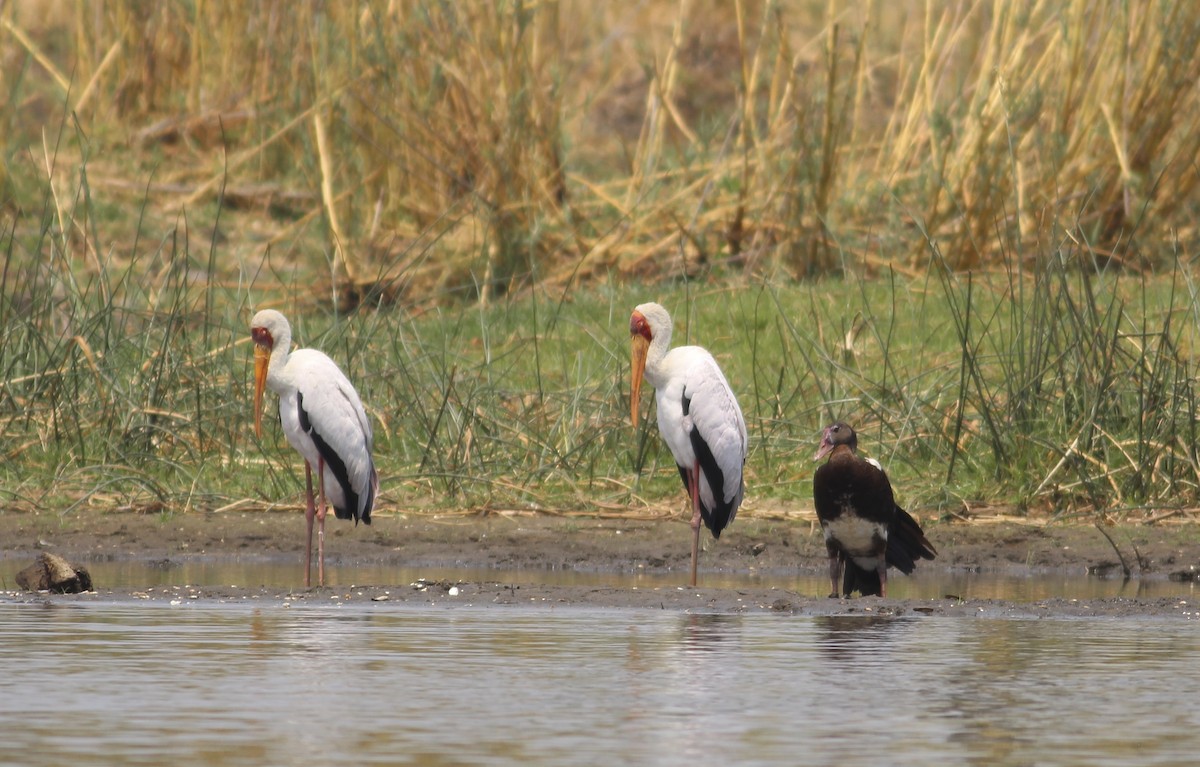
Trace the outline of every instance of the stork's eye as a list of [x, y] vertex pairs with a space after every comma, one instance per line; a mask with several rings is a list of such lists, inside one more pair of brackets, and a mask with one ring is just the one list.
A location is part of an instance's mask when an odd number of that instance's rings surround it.
[[647, 340], [651, 340], [652, 334], [648, 322], [644, 316], [640, 313], [635, 312], [631, 318], [630, 325], [631, 335], [639, 335], [644, 336]]

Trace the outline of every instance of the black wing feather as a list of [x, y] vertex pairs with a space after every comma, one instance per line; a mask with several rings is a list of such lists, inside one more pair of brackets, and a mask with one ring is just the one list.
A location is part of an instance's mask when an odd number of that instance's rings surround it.
[[937, 551], [925, 536], [917, 521], [903, 509], [897, 505], [889, 529], [888, 545], [886, 555], [888, 565], [893, 567], [906, 574], [912, 574], [918, 559], [934, 560]]
[[[709, 509], [701, 498], [699, 505], [703, 522], [710, 530], [715, 538], [719, 538], [722, 531], [728, 525], [736, 511], [735, 504], [731, 502], [725, 502], [724, 475], [710, 448], [697, 429], [693, 427], [690, 431], [689, 436], [701, 472], [707, 480], [713, 495], [715, 508]], [[691, 398], [684, 394], [682, 398], [682, 406], [684, 417], [689, 415]], [[685, 467], [679, 467], [686, 489], [688, 485], [687, 471]]]
[[[359, 497], [351, 485], [347, 469], [343, 460], [325, 441], [312, 425], [309, 417], [303, 405], [303, 394], [297, 391], [297, 403], [300, 426], [312, 439], [324, 463], [331, 471], [342, 490], [344, 506], [334, 505], [335, 515], [338, 519], [354, 519], [358, 522]], [[373, 498], [369, 498], [362, 519], [365, 524], [370, 524], [370, 512]], [[369, 483], [368, 493], [373, 495], [373, 483]]]

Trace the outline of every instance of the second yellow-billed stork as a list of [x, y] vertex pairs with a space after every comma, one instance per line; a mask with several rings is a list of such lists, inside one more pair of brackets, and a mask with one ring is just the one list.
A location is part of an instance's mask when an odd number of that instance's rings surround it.
[[640, 390], [643, 377], [655, 388], [659, 431], [673, 455], [692, 505], [692, 537], [690, 585], [696, 586], [700, 527], [703, 522], [717, 539], [725, 527], [732, 522], [744, 496], [743, 470], [747, 452], [748, 435], [743, 416], [733, 391], [713, 356], [701, 346], [682, 346], [671, 349], [672, 321], [667, 309], [656, 303], [646, 303], [635, 307], [630, 320], [632, 368], [631, 419], [635, 429], [638, 423]]
[[[318, 582], [324, 586], [324, 522], [328, 505], [332, 505], [338, 519], [352, 519], [368, 524], [378, 490], [378, 478], [372, 456], [373, 432], [360, 398], [348, 379], [330, 358], [319, 350], [307, 349], [291, 350], [291, 330], [288, 321], [280, 312], [268, 309], [258, 312], [251, 321], [251, 335], [255, 345], [255, 380], [254, 403], [256, 435], [261, 436], [263, 390], [268, 387], [279, 396], [279, 413], [281, 425], [288, 442], [305, 459], [307, 540], [305, 585], [311, 586], [312, 537], [314, 518], [318, 528]], [[317, 473], [318, 499], [314, 504], [312, 476], [314, 465]]]

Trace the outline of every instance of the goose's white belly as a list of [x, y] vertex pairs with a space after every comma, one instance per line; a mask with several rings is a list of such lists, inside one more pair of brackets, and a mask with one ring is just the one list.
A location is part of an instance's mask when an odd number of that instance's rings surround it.
[[[878, 540], [887, 540], [887, 526], [880, 523], [865, 520], [851, 513], [844, 512], [835, 519], [822, 523], [825, 540], [836, 539], [838, 546], [859, 565], [872, 570], [876, 563]], [[862, 562], [859, 557], [867, 557]]]

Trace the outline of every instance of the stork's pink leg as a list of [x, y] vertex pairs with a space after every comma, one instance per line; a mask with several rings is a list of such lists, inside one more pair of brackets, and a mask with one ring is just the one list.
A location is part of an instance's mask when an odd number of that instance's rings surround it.
[[887, 566], [886, 559], [881, 556], [877, 567], [877, 571], [879, 575], [880, 583], [880, 598], [886, 597], [887, 579]]
[[306, 565], [306, 572], [305, 583], [306, 587], [311, 587], [311, 563], [313, 522], [316, 511], [315, 510], [311, 477], [311, 468], [308, 462], [305, 460], [306, 478], [306, 518], [307, 532], [306, 555], [305, 559]]
[[689, 493], [692, 500], [693, 512], [691, 523], [693, 533], [691, 553], [690, 586], [694, 588], [697, 584], [697, 568], [700, 530], [702, 522], [699, 497], [698, 476], [699, 472], [697, 464], [689, 472]]
[[318, 525], [318, 560], [319, 586], [324, 587], [324, 524], [327, 511], [327, 497], [325, 492], [323, 474], [324, 462], [321, 458], [318, 463], [319, 506], [316, 513]]

